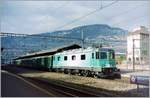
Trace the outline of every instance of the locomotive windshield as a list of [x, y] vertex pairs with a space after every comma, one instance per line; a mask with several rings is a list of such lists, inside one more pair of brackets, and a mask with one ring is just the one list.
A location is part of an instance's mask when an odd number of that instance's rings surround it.
[[107, 52], [100, 52], [100, 59], [107, 59]]
[[114, 51], [110, 50], [107, 51], [101, 51], [99, 54], [98, 56], [98, 54], [97, 52], [96, 54], [97, 55], [96, 57], [100, 56], [98, 57], [101, 59], [115, 59], [115, 55]]

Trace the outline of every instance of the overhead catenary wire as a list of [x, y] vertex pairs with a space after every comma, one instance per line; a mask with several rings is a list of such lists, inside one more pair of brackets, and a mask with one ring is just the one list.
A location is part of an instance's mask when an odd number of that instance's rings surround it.
[[[104, 18], [105, 20], [110, 21], [113, 19], [117, 17], [122, 16], [122, 15], [128, 14], [129, 12], [132, 12], [140, 8], [140, 7], [137, 6], [142, 6], [146, 4], [143, 4], [133, 7], [134, 8], [129, 9], [116, 15], [110, 17]], [[140, 16], [140, 17], [131, 18], [131, 19], [129, 19], [130, 21], [128, 21], [128, 22], [132, 22], [139, 19], [139, 18], [144, 18], [146, 15], [142, 15], [142, 17]], [[122, 21], [115, 23], [111, 25], [117, 25], [117, 24], [120, 24], [123, 23]], [[127, 22], [126, 20], [125, 22]], [[123, 20], [124, 21], [124, 20]]]
[[[80, 17], [70, 22], [69, 22], [69, 24], [68, 23], [62, 27], [64, 27], [73, 23], [73, 22], [80, 20], [100, 10], [102, 10], [102, 9], [110, 6], [115, 3], [118, 2], [117, 0], [109, 4], [104, 6], [102, 6], [102, 4], [101, 4], [101, 7], [83, 16]], [[29, 36], [34, 36], [34, 37], [38, 35], [23, 35], [23, 36], [28, 36], [29, 37]], [[58, 38], [62, 38], [62, 37], [59, 36], [59, 37], [58, 36], [53, 36], [55, 38], [58, 37]], [[5, 35], [4, 33], [1, 33], [1, 36]], [[77, 39], [77, 38], [71, 38], [71, 39]], [[63, 38], [68, 38], [68, 37], [63, 37]], [[6, 34], [6, 36], [8, 35]], [[46, 37], [45, 35], [44, 37]], [[79, 39], [80, 41], [81, 39]], [[18, 35], [15, 35], [18, 36]], [[102, 3], [102, 2], [101, 3]], [[19, 35], [20, 36], [20, 35]], [[22, 35], [21, 36], [22, 36]]]
[[[104, 6], [102, 4], [102, 0], [101, 3], [100, 8], [97, 9], [91, 12], [90, 12], [87, 14], [77, 18], [69, 22], [64, 25], [57, 28], [56, 27], [56, 31], [62, 28], [74, 23], [75, 22], [80, 21], [80, 20], [89, 16], [97, 12], [98, 11], [99, 11], [112, 5], [118, 2], [118, 0], [115, 1], [109, 4]], [[83, 42], [83, 39], [80, 40]], [[82, 44], [82, 46], [83, 46], [83, 45]]]
[[[141, 7], [136, 6], [132, 8], [122, 12], [116, 15], [114, 15], [110, 17], [106, 17], [105, 20], [111, 20], [117, 17], [119, 17], [123, 15], [128, 14], [128, 13], [136, 10], [140, 8]], [[140, 4], [142, 5], [138, 5], [141, 6], [146, 5], [144, 4]]]
[[68, 39], [81, 40], [80, 38], [71, 37], [59, 36], [55, 36], [51, 35], [47, 36], [42, 35], [44, 36], [34, 34], [34, 35], [27, 34], [23, 34], [11, 33], [7, 33], [1, 32], [0, 35], [0, 37], [8, 37], [6, 36], [15, 37], [25, 37], [23, 38], [27, 37], [38, 38], [45, 38], [43, 39], [48, 38], [52, 38], [53, 39], [57, 38], [64, 39]]
[[[118, 22], [112, 25], [119, 25], [117, 24], [128, 23], [126, 22], [131, 23], [129, 22], [134, 22], [140, 19], [143, 19], [148, 16], [144, 15], [141, 15], [140, 17], [135, 17], [123, 20], [123, 21]], [[114, 18], [128, 13], [132, 11], [136, 11], [134, 10], [140, 8], [136, 6], [136, 7], [131, 8], [133, 9], [126, 10], [126, 11], [121, 13], [118, 15], [114, 16], [111, 18], [107, 18], [107, 21], [109, 19], [113, 19]], [[141, 4], [143, 5], [139, 5], [142, 6], [146, 4]]]
[[128, 21], [128, 23], [138, 20], [138, 19], [148, 17], [146, 15], [142, 15], [140, 16], [131, 18], [123, 20], [113, 24], [111, 25], [118, 25], [123, 23], [127, 23]]
[[75, 19], [67, 23], [66, 24], [59, 27], [55, 29], [56, 31], [62, 28], [74, 23], [81, 20], [82, 19], [83, 19], [89, 16], [90, 15], [94, 14], [96, 12], [108, 7], [118, 2], [118, 0], [114, 1], [111, 3], [107, 5], [103, 6], [102, 6], [99, 8], [91, 12], [89, 12], [89, 13]]

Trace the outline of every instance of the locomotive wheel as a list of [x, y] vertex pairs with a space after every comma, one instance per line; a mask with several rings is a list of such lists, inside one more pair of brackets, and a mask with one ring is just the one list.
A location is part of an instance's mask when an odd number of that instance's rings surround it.
[[93, 77], [95, 78], [99, 78], [97, 74], [94, 74]]
[[47, 70], [50, 72], [52, 72], [52, 69], [50, 68]]
[[58, 67], [56, 70], [57, 74], [59, 71]]
[[89, 75], [89, 71], [84, 71], [83, 74], [84, 77], [88, 77]]
[[60, 69], [59, 71], [60, 73], [64, 72], [64, 69]]
[[80, 72], [80, 76], [84, 76], [84, 70], [81, 70]]
[[79, 70], [78, 75], [78, 76], [82, 76], [82, 70]]
[[68, 69], [64, 69], [64, 74], [68, 74]]
[[74, 75], [76, 75], [77, 76], [79, 72], [79, 71], [75, 69], [74, 71]]
[[62, 71], [62, 69], [60, 68], [58, 68], [58, 72], [61, 73]]
[[76, 70], [72, 69], [71, 72], [72, 75], [75, 75], [76, 74]]
[[68, 74], [71, 75], [72, 74], [72, 70], [70, 69], [68, 69]]
[[82, 76], [80, 72], [76, 74], [79, 76]]

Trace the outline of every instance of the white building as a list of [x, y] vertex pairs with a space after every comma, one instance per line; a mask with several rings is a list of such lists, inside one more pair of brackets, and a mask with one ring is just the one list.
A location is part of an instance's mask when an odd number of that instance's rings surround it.
[[133, 30], [131, 33], [130, 31], [127, 37], [127, 61], [130, 61], [128, 62], [133, 63], [133, 57], [134, 59], [135, 64], [150, 64], [150, 60], [149, 62], [150, 56], [150, 50], [149, 46], [150, 42], [149, 33], [148, 29], [143, 26], [142, 26], [138, 28]]

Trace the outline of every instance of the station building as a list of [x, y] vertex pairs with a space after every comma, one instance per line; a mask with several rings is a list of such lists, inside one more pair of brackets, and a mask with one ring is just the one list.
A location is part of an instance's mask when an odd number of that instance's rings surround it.
[[133, 63], [133, 59], [134, 59], [134, 63], [138, 65], [139, 63], [139, 65], [144, 64], [150, 64], [150, 44], [149, 46], [150, 42], [150, 33], [146, 27], [142, 26], [138, 27], [140, 28], [137, 28], [131, 32], [128, 33], [127, 40], [127, 60], [129, 63]]

